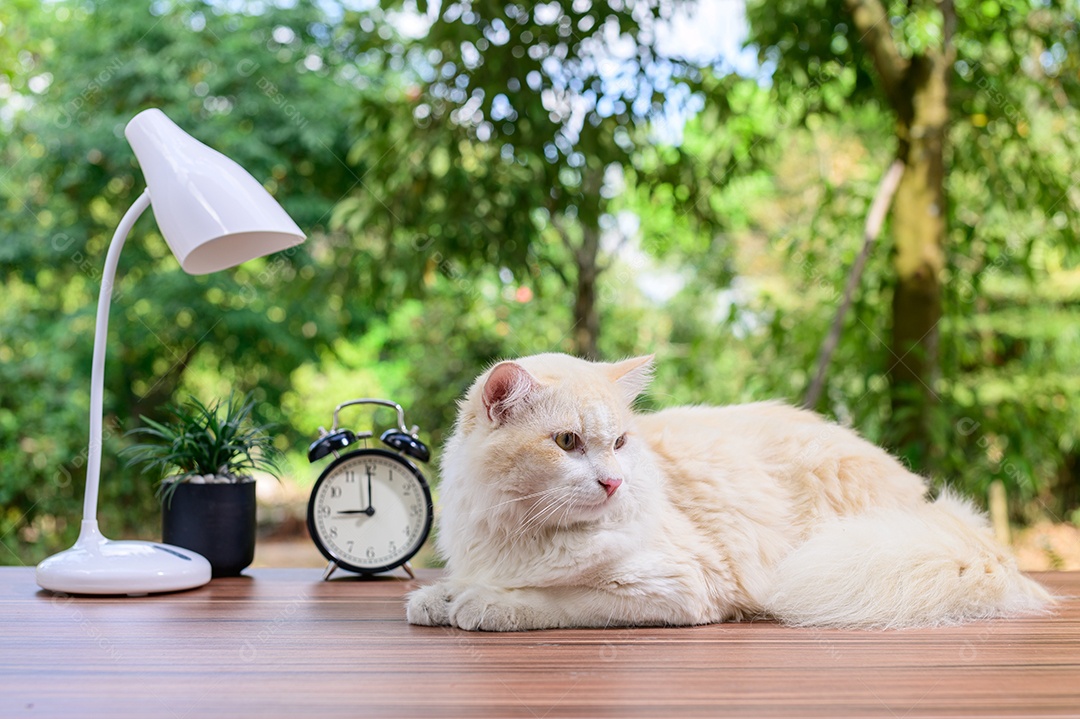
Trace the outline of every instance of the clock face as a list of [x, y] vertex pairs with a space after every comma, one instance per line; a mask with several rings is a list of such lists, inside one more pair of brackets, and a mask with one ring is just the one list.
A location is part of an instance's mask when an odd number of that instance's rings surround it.
[[313, 538], [323, 555], [349, 570], [364, 573], [387, 571], [404, 563], [418, 551], [430, 532], [433, 513], [430, 492], [418, 469], [399, 455], [380, 449], [366, 449], [342, 455], [321, 475], [313, 490], [308, 509], [308, 526]]

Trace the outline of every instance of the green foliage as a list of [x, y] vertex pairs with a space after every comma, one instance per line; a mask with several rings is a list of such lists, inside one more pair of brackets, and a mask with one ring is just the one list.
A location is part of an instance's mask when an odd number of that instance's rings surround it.
[[[1069, 51], [1080, 31], [1076, 3], [958, 2], [952, 46], [955, 57], [948, 98], [949, 130], [946, 161], [947, 271], [937, 373], [924, 379], [932, 401], [928, 433], [918, 446], [901, 448], [914, 467], [979, 496], [993, 479], [1002, 479], [1018, 508], [1033, 499], [1060, 517], [1076, 482], [1068, 470], [1075, 454], [1077, 386], [1070, 379], [1080, 355], [1080, 345], [1068, 319], [1075, 311], [1075, 280], [1068, 268], [1076, 263], [1080, 204], [1074, 190], [1080, 167], [1077, 99], [1080, 95], [1077, 54]], [[771, 317], [777, 330], [762, 349], [784, 348], [799, 358], [787, 396], [798, 398], [814, 360], [815, 336], [823, 336], [853, 255], [873, 186], [897, 150], [880, 74], [852, 18], [851, 8], [876, 4], [841, 0], [786, 0], [749, 4], [750, 38], [772, 71], [768, 105], [782, 108], [791, 131], [766, 134], [754, 150], [766, 154], [805, 127], [819, 143], [856, 135], [841, 151], [865, 168], [836, 184], [825, 170], [809, 181], [816, 209], [767, 230], [791, 250], [801, 272], [814, 278], [814, 295], [827, 305], [797, 301]], [[889, 403], [888, 369], [904, 359], [888, 350], [892, 282], [886, 260], [888, 231], [868, 268], [831, 369], [826, 400], [819, 408], [854, 424], [875, 440], [889, 443], [893, 426], [907, 422]], [[942, 49], [946, 34], [938, 4], [884, 2], [888, 32], [902, 60], [913, 62]]]
[[[440, 6], [427, 33], [401, 34], [400, 3], [358, 10], [309, 2], [238, 6], [184, 0], [147, 6], [113, 0], [45, 3], [12, 0], [0, 8], [0, 165], [0, 268], [5, 300], [0, 306], [0, 562], [34, 562], [74, 540], [81, 497], [94, 311], [103, 258], [115, 224], [143, 187], [140, 173], [121, 130], [135, 113], [152, 105], [253, 172], [310, 236], [298, 249], [194, 279], [181, 271], [151, 219], [139, 221], [121, 258], [108, 343], [100, 520], [111, 533], [154, 533], [158, 509], [148, 482], [116, 461], [135, 417], [168, 429], [166, 407], [185, 396], [225, 396], [238, 387], [278, 426], [284, 479], [307, 487], [315, 476], [301, 452], [340, 401], [373, 394], [398, 400], [436, 451], [453, 426], [457, 398], [490, 362], [527, 353], [578, 350], [579, 304], [589, 280], [599, 321], [598, 355], [614, 358], [656, 351], [659, 371], [645, 406], [802, 398], [852, 261], [878, 180], [896, 152], [895, 123], [844, 0], [787, 0], [749, 4], [750, 42], [760, 51], [761, 72], [750, 78], [658, 54], [655, 29], [677, 4], [566, 3], [532, 6], [485, 2]], [[929, 440], [908, 461], [978, 497], [992, 479], [1004, 479], [1019, 519], [1047, 509], [1063, 518], [1080, 504], [1077, 478], [1080, 341], [1076, 329], [1080, 96], [1075, 3], [959, 2], [947, 148], [948, 244], [943, 318]], [[896, 419], [889, 388], [892, 280], [888, 223], [862, 279], [818, 409], [886, 444]], [[905, 59], [935, 50], [942, 41], [940, 12], [923, 2], [886, 2], [890, 35]], [[608, 36], [630, 50], [602, 71], [596, 57]], [[658, 131], [680, 111], [693, 116], [679, 134]], [[347, 424], [385, 421], [350, 415]]]
[[[380, 191], [358, 188], [334, 211], [334, 227], [353, 233], [365, 227], [379, 261], [367, 279], [384, 294], [395, 295], [387, 275], [405, 273], [404, 293], [417, 297], [434, 271], [451, 278], [503, 266], [527, 283], [542, 273], [554, 273], [575, 296], [574, 328], [579, 331], [591, 322], [596, 279], [605, 266], [597, 239], [613, 211], [614, 185], [631, 172], [641, 192], [656, 191], [696, 229], [697, 247], [704, 247], [720, 221], [699, 193], [667, 192], [667, 187], [698, 187], [685, 179], [706, 174], [698, 157], [673, 147], [662, 168], [637, 153], [650, 146], [650, 122], [680, 108], [701, 78], [698, 70], [686, 62], [657, 54], [655, 28], [661, 16], [670, 13], [675, 3], [635, 4], [552, 3], [541, 6], [483, 2], [441, 7], [426, 34], [413, 40], [393, 37], [383, 46], [365, 53], [376, 58], [383, 74], [406, 84], [403, 93], [381, 81], [384, 98], [367, 97], [352, 129], [357, 137], [348, 158]], [[634, 51], [606, 61], [604, 47], [613, 37]], [[590, 326], [573, 346], [578, 352], [594, 352], [595, 332]], [[618, 80], [604, 69], [609, 63], [617, 69]], [[369, 19], [384, 15], [376, 8]]]
[[141, 417], [146, 426], [129, 431], [128, 436], [144, 438], [150, 441], [127, 446], [120, 454], [127, 456], [129, 465], [142, 465], [144, 472], [159, 474], [158, 497], [168, 502], [180, 483], [208, 475], [226, 479], [233, 483], [251, 479], [254, 472], [266, 472], [277, 478], [281, 473], [281, 454], [268, 433], [272, 426], [267, 424], [256, 425], [251, 419], [255, 403], [250, 397], [232, 393], [223, 407], [220, 400], [206, 405], [193, 396], [181, 407], [167, 407], [172, 420], [164, 423]]
[[[146, 534], [157, 514], [152, 490], [115, 462], [126, 424], [141, 415], [159, 419], [173, 396], [235, 387], [276, 408], [294, 367], [314, 359], [335, 336], [362, 329], [371, 313], [351, 292], [355, 274], [344, 257], [330, 253], [342, 240], [325, 229], [332, 206], [355, 179], [339, 159], [347, 150], [338, 121], [353, 100], [354, 89], [338, 71], [342, 55], [321, 11], [306, 3], [256, 14], [227, 13], [198, 2], [161, 3], [150, 13], [144, 5], [106, 1], [94, 3], [5, 3], [0, 13], [0, 87], [12, 93], [0, 120], [0, 233], [0, 272], [6, 297], [0, 312], [0, 458], [6, 475], [0, 491], [0, 537], [17, 533], [20, 543], [7, 543], [6, 561], [31, 561], [74, 541], [85, 465], [88, 393], [97, 291], [107, 245], [120, 216], [142, 190], [141, 174], [121, 129], [140, 109], [159, 107], [194, 136], [237, 160], [275, 194], [311, 238], [305, 245], [227, 272], [193, 278], [182, 272], [151, 219], [138, 221], [121, 257], [114, 297], [105, 380], [105, 437], [99, 519], [114, 534]], [[349, 306], [308, 300], [316, 290], [351, 299]], [[296, 435], [278, 437], [283, 446], [292, 444]]]

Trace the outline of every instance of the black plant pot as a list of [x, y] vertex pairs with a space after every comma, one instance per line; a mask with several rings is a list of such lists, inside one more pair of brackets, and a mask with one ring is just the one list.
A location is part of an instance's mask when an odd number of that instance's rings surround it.
[[237, 576], [253, 561], [256, 535], [256, 504], [255, 481], [231, 484], [201, 484], [181, 483], [162, 505], [163, 541], [199, 553], [211, 563], [213, 577]]

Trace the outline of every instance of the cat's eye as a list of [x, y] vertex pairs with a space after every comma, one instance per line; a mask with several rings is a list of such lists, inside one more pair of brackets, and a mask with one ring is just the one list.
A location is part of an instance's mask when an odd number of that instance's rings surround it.
[[625, 444], [627, 438], [625, 433], [616, 439], [614, 445], [614, 449], [617, 450], [621, 449]]
[[578, 435], [572, 432], [560, 432], [554, 436], [555, 443], [562, 449], [569, 452], [580, 447], [581, 441]]

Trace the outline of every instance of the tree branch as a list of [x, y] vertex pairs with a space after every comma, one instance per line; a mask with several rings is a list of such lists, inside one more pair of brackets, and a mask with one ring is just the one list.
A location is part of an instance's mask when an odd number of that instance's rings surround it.
[[946, 53], [951, 53], [950, 64], [955, 58], [955, 47], [953, 43], [953, 38], [957, 28], [958, 19], [956, 13], [954, 0], [938, 0], [938, 4], [942, 13], [943, 21], [943, 47]]
[[860, 34], [860, 40], [871, 56], [883, 88], [893, 110], [899, 113], [910, 103], [902, 91], [903, 78], [909, 63], [899, 54], [891, 34], [891, 25], [887, 11], [878, 0], [845, 0], [845, 4], [852, 18], [853, 25]]
[[816, 373], [803, 401], [803, 407], [810, 409], [816, 407], [824, 387], [828, 365], [841, 337], [844, 319], [853, 302], [854, 293], [859, 283], [871, 250], [890, 207], [904, 170], [904, 163], [897, 158], [891, 165], [882, 178], [877, 189], [865, 222], [863, 237], [864, 243], [860, 253], [853, 264], [845, 285], [843, 297], [828, 333], [819, 352]]
[[613, 265], [622, 251], [629, 243], [633, 236], [628, 233], [620, 233], [621, 236], [617, 244], [608, 255], [608, 260], [605, 262], [597, 261], [598, 274], [602, 274], [608, 271]]
[[[552, 213], [550, 220], [550, 224], [564, 245], [576, 258], [579, 250], [575, 246], [570, 237], [569, 232], [560, 218]], [[560, 279], [564, 286], [569, 289], [573, 286], [571, 280], [559, 264], [554, 261], [548, 261], [547, 265]]]

